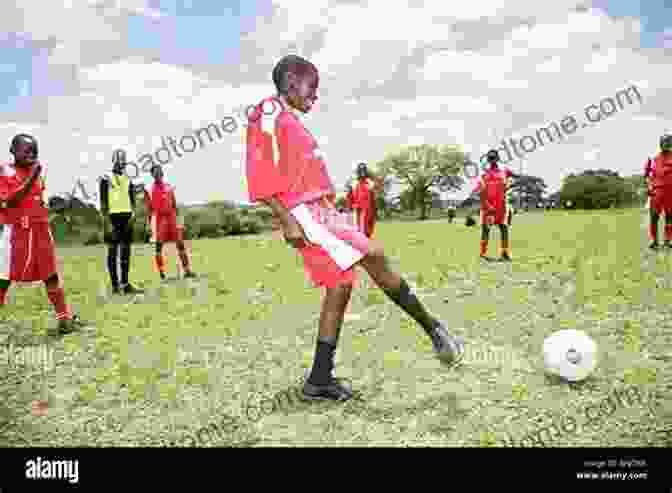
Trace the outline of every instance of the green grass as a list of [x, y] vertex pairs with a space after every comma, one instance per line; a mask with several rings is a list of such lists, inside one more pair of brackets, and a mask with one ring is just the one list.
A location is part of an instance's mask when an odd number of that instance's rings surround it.
[[[152, 269], [152, 246], [134, 245], [131, 276], [149, 291], [144, 298], [109, 298], [102, 292], [107, 284], [104, 247], [59, 247], [68, 300], [94, 327], [62, 338], [44, 337], [53, 317], [42, 286], [12, 286], [12, 303], [3, 309], [0, 336], [25, 345], [48, 344], [56, 366], [45, 371], [0, 363], [0, 446], [154, 446], [195, 443], [185, 438], [229, 415], [240, 425], [203, 441], [208, 446], [391, 446], [504, 446], [507, 436], [523, 436], [549, 417], [572, 414], [578, 418], [585, 404], [601, 401], [616, 388], [635, 384], [651, 397], [651, 405], [618, 410], [601, 420], [599, 427], [561, 436], [551, 446], [671, 446], [672, 332], [670, 273], [672, 254], [646, 252], [646, 217], [639, 209], [606, 213], [556, 212], [517, 215], [512, 229], [513, 264], [480, 264], [477, 258], [480, 229], [464, 227], [463, 221], [389, 222], [380, 224], [377, 232], [394, 264], [415, 286], [429, 308], [467, 338], [469, 345], [465, 363], [453, 369], [440, 366], [421, 330], [376, 290], [363, 272], [364, 283], [354, 290], [351, 312], [360, 316], [345, 323], [337, 358], [337, 374], [350, 378], [361, 397], [346, 404], [290, 404], [272, 412], [272, 401], [295, 388], [312, 363], [321, 291], [308, 287], [296, 254], [270, 235], [194, 241], [191, 245], [193, 266], [202, 278], [195, 282], [179, 281], [160, 286]], [[545, 337], [564, 327], [586, 330], [599, 344], [602, 358], [594, 375], [580, 384], [567, 384], [543, 375], [540, 348]], [[244, 406], [267, 398], [267, 413], [256, 422], [247, 422]], [[30, 403], [43, 397], [50, 401], [46, 417], [30, 414]], [[490, 253], [498, 254], [498, 233], [493, 230]], [[169, 266], [175, 271], [175, 250], [169, 246]]]

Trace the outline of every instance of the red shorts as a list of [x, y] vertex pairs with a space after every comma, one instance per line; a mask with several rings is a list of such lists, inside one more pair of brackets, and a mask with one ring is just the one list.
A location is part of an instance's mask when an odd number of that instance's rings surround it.
[[55, 245], [48, 222], [36, 222], [25, 228], [21, 225], [0, 225], [0, 279], [16, 282], [31, 282], [44, 281], [58, 273]]
[[365, 208], [361, 209], [357, 209], [357, 213], [362, 215], [362, 233], [368, 238], [372, 238], [375, 227], [376, 217], [373, 210], [369, 208]]
[[493, 216], [487, 216], [487, 212], [485, 209], [481, 209], [481, 215], [480, 217], [482, 226], [484, 224], [504, 225], [508, 224], [508, 207], [504, 206], [495, 208]]
[[652, 195], [650, 199], [650, 208], [658, 214], [672, 214], [672, 190], [657, 190]]
[[341, 268], [327, 248], [317, 245], [300, 249], [300, 253], [303, 258], [305, 271], [309, 280], [317, 287], [332, 288], [341, 285], [354, 285], [356, 280], [355, 264], [369, 252], [369, 239], [362, 233], [357, 228], [353, 223], [352, 215], [339, 213], [335, 209], [322, 206], [318, 200], [305, 205], [310, 209], [313, 220], [326, 228], [325, 235], [335, 237], [337, 242], [342, 242], [353, 248], [352, 255], [347, 268]]
[[150, 223], [151, 225], [152, 242], [177, 242], [183, 240], [183, 228], [177, 224], [177, 219], [176, 215], [152, 215]]

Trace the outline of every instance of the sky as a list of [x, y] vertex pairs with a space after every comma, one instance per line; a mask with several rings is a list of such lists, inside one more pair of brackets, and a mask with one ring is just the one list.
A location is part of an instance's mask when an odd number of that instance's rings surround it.
[[[8, 143], [17, 132], [29, 132], [39, 139], [41, 160], [47, 164], [50, 194], [70, 192], [78, 178], [94, 190], [96, 177], [110, 170], [113, 149], [124, 148], [133, 160], [162, 147], [162, 137], [178, 139], [230, 116], [240, 122], [240, 109], [275, 93], [270, 75], [275, 62], [293, 52], [314, 61], [321, 73], [319, 101], [304, 121], [319, 142], [336, 187], [342, 188], [361, 160], [374, 165], [395, 149], [414, 144], [455, 144], [476, 158], [505, 139], [535, 136], [537, 129], [560, 123], [570, 114], [578, 121], [578, 129], [518, 157], [508, 165], [546, 180], [549, 192], [558, 190], [566, 174], [592, 168], [610, 168], [624, 175], [640, 173], [647, 158], [656, 153], [660, 135], [672, 130], [672, 91], [669, 68], [672, 57], [672, 1], [589, 1], [473, 0], [469, 2], [354, 0], [173, 1], [151, 0], [5, 0], [0, 21], [0, 140]], [[166, 173], [182, 203], [201, 203], [214, 200], [247, 201], [242, 125], [180, 158], [173, 154]], [[584, 107], [602, 102], [605, 112], [600, 121], [585, 126]], [[616, 101], [618, 92], [634, 86], [640, 94], [629, 102], [620, 93], [621, 106], [612, 111], [608, 99]], [[468, 187], [445, 198], [465, 198]], [[143, 173], [137, 181], [148, 183]]]

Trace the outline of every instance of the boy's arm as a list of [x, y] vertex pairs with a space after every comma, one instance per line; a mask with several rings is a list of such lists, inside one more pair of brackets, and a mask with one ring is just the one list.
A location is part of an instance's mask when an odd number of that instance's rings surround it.
[[108, 194], [109, 184], [108, 180], [104, 177], [100, 179], [99, 190], [101, 210], [101, 213], [106, 217], [109, 213], [109, 198]]
[[288, 210], [280, 201], [276, 196], [274, 196], [261, 200], [260, 201], [269, 207], [273, 212], [283, 226], [288, 224], [289, 220], [290, 214]]
[[[280, 116], [275, 119], [275, 128], [270, 128], [262, 117], [252, 121], [252, 114], [246, 133], [246, 173], [249, 201], [265, 203], [269, 201], [276, 202], [273, 198], [290, 191], [289, 179], [279, 172], [277, 166], [281, 158], [279, 154], [284, 154], [285, 159], [293, 160], [299, 157], [295, 148], [299, 141], [299, 130], [287, 116]], [[261, 115], [261, 107], [256, 109]]]
[[129, 193], [130, 201], [133, 211], [135, 210], [136, 206], [136, 198], [135, 187], [132, 182], [129, 181]]
[[172, 204], [176, 214], [176, 216], [178, 216], [178, 218], [180, 213], [176, 198], [176, 195], [174, 189], [173, 190], [171, 193], [171, 197], [173, 204]]
[[144, 192], [144, 199], [145, 205], [147, 212], [148, 218], [152, 215], [153, 211], [151, 198], [148, 191], [146, 189]]
[[382, 177], [377, 175], [370, 171], [369, 172], [369, 177], [372, 181], [373, 182], [373, 186], [372, 190], [377, 194], [383, 192], [384, 186], [384, 181]]

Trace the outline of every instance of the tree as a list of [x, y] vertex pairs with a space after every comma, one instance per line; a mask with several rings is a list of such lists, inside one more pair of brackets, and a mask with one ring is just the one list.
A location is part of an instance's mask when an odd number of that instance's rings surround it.
[[511, 186], [511, 197], [514, 205], [529, 203], [533, 203], [535, 204], [541, 201], [546, 190], [547, 186], [542, 178], [530, 175], [521, 174], [519, 175], [514, 175]]
[[643, 175], [639, 174], [630, 176], [624, 178], [626, 185], [629, 189], [633, 196], [636, 202], [642, 204], [646, 202], [647, 196], [648, 188], [646, 180]]
[[570, 174], [564, 179], [560, 194], [562, 202], [570, 201], [579, 209], [602, 209], [612, 207], [621, 207], [635, 203], [637, 199], [637, 194], [630, 183], [616, 172], [608, 170], [587, 170], [578, 175]]
[[376, 195], [376, 201], [377, 209], [382, 217], [388, 217], [392, 205], [392, 198], [390, 198], [391, 187], [395, 184], [395, 177], [388, 172], [388, 170], [381, 170], [376, 172], [376, 174], [380, 181]]
[[428, 211], [431, 206], [433, 191], [458, 191], [464, 183], [464, 179], [460, 176], [465, 158], [464, 154], [457, 148], [453, 146], [438, 146], [423, 145], [419, 146], [412, 146], [389, 155], [379, 164], [378, 168], [385, 175], [395, 179], [408, 188], [411, 199], [405, 198], [411, 201], [413, 206], [420, 206], [420, 220], [429, 218]]

